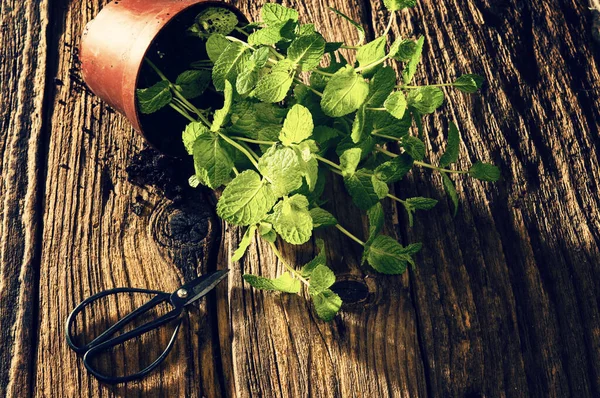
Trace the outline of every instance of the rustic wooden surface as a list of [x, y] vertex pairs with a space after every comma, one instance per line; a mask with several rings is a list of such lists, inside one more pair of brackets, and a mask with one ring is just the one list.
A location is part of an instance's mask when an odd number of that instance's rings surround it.
[[[83, 26], [98, 13], [105, 0], [0, 0], [0, 91], [2, 95], [0, 119], [0, 396], [89, 397], [104, 396], [198, 396], [541, 397], [591, 397], [600, 395], [600, 135], [600, 93], [599, 20], [584, 2], [573, 0], [533, 1], [504, 0], [447, 1], [419, 0], [416, 9], [402, 13], [394, 25], [395, 34], [426, 36], [423, 66], [417, 77], [422, 84], [447, 81], [464, 72], [484, 74], [488, 83], [482, 94], [473, 96], [448, 91], [447, 115], [428, 119], [426, 144], [432, 161], [442, 150], [447, 119], [457, 120], [462, 129], [461, 166], [466, 167], [476, 160], [492, 161], [501, 167], [503, 180], [495, 185], [457, 178], [461, 207], [453, 220], [438, 177], [417, 169], [395, 189], [401, 197], [420, 195], [443, 199], [434, 212], [418, 214], [415, 228], [408, 228], [404, 214], [389, 203], [387, 232], [406, 242], [424, 241], [417, 268], [400, 277], [369, 276], [358, 266], [359, 249], [332, 230], [324, 234], [332, 266], [353, 289], [354, 299], [331, 324], [318, 321], [304, 298], [258, 292], [244, 286], [240, 275], [246, 271], [274, 277], [282, 268], [268, 248], [254, 242], [248, 255], [239, 263], [229, 264], [228, 257], [242, 236], [239, 229], [222, 226], [212, 213], [212, 198], [207, 192], [158, 188], [149, 181], [139, 183], [131, 174], [168, 174], [174, 162], [142, 152], [143, 144], [125, 120], [84, 89], [79, 78], [76, 49]], [[96, 382], [65, 344], [63, 323], [70, 310], [85, 297], [104, 289], [121, 286], [143, 287], [170, 291], [196, 274], [217, 268], [232, 268], [228, 281], [190, 312], [168, 363], [142, 382], [109, 388]], [[331, 39], [356, 40], [355, 32], [326, 10], [335, 6], [364, 23], [371, 38], [388, 18], [379, 1], [312, 0], [284, 2], [297, 8], [303, 20], [313, 22]], [[339, 199], [332, 207], [360, 236], [365, 232], [358, 217]], [[96, 316], [111, 319], [132, 307], [125, 299], [97, 308]], [[296, 250], [283, 246], [284, 256], [300, 264], [312, 255], [312, 245]], [[253, 19], [263, 1], [231, 1]], [[116, 352], [112, 363], [122, 367], [123, 352]], [[330, 195], [342, 196], [339, 184], [331, 184]], [[169, 336], [166, 331], [154, 336], [164, 343]], [[127, 358], [131, 367], [141, 358]]]

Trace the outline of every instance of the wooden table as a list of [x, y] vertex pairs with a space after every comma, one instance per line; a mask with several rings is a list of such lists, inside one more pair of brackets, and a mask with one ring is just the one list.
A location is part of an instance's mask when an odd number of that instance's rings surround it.
[[[418, 169], [396, 187], [398, 196], [430, 196], [442, 200], [435, 210], [418, 214], [415, 227], [409, 228], [403, 211], [385, 203], [391, 216], [385, 231], [405, 242], [423, 240], [417, 268], [397, 278], [368, 274], [359, 267], [359, 248], [332, 229], [324, 234], [332, 266], [348, 286], [348, 304], [331, 324], [317, 320], [305, 298], [254, 291], [241, 281], [243, 271], [274, 277], [282, 268], [268, 248], [254, 242], [246, 258], [235, 264], [227, 260], [241, 238], [241, 229], [224, 226], [214, 217], [211, 197], [206, 191], [186, 189], [180, 162], [148, 152], [126, 121], [81, 86], [76, 50], [83, 25], [99, 12], [104, 0], [1, 0], [0, 217], [0, 396], [21, 397], [32, 395], [53, 397], [104, 396], [199, 396], [516, 397], [600, 397], [600, 134], [598, 23], [586, 2], [575, 0], [499, 0], [447, 1], [419, 0], [416, 9], [402, 13], [392, 26], [395, 34], [426, 36], [423, 66], [417, 76], [420, 83], [446, 82], [467, 71], [482, 74], [488, 81], [482, 94], [470, 96], [448, 90], [446, 112], [427, 119], [426, 149], [432, 162], [443, 152], [445, 122], [455, 119], [462, 129], [460, 168], [482, 159], [500, 165], [503, 178], [497, 185], [457, 178], [461, 206], [455, 219], [443, 193], [440, 176]], [[228, 280], [190, 312], [168, 363], [142, 382], [112, 387], [100, 385], [65, 344], [63, 324], [68, 313], [81, 299], [101, 290], [119, 286], [143, 287], [171, 291], [200, 272], [231, 267]], [[328, 39], [356, 40], [356, 33], [326, 9], [333, 5], [364, 23], [371, 38], [383, 28], [387, 16], [379, 0], [285, 1], [298, 9], [303, 20], [315, 23]], [[337, 214], [359, 235], [365, 235], [364, 219], [348, 209], [340, 185], [329, 187]], [[314, 253], [311, 244], [296, 250], [284, 245], [284, 256], [300, 265]], [[98, 307], [96, 316], [110, 318], [131, 308], [129, 300]], [[256, 18], [261, 1], [232, 1], [249, 16]], [[114, 366], [122, 365], [122, 352], [116, 352]], [[141, 349], [138, 356], [128, 359], [133, 365], [146, 354]], [[164, 342], [168, 333], [156, 336]]]

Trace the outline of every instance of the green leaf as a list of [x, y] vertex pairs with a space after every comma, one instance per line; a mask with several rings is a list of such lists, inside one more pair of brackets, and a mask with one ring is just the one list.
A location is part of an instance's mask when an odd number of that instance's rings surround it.
[[384, 199], [387, 195], [389, 193], [389, 189], [388, 185], [384, 182], [378, 179], [376, 175], [372, 175], [371, 180], [373, 187], [374, 190], [379, 199]]
[[231, 179], [232, 169], [234, 165], [233, 160], [227, 149], [223, 144], [219, 136], [207, 133], [199, 136], [194, 143], [193, 149], [194, 163], [197, 175], [203, 176], [207, 185], [212, 189], [216, 189], [222, 185], [227, 184]]
[[318, 145], [320, 149], [319, 154], [324, 155], [330, 147], [334, 145], [337, 140], [342, 134], [339, 130], [326, 126], [316, 126], [313, 131], [312, 137], [314, 138]]
[[458, 209], [458, 203], [459, 205], [458, 197], [455, 186], [454, 185], [451, 179], [444, 173], [442, 175], [443, 186], [445, 191], [450, 198], [454, 206], [453, 215], [456, 216]]
[[419, 197], [413, 197], [405, 200], [406, 203], [412, 208], [416, 210], [429, 210], [435, 207], [438, 202], [437, 200], [431, 198]]
[[282, 275], [275, 279], [271, 279], [249, 274], [243, 275], [243, 280], [255, 288], [268, 291], [279, 291], [287, 293], [299, 293], [301, 288], [301, 284], [299, 280], [292, 277], [288, 272], [284, 272]]
[[[387, 36], [382, 36], [360, 47], [357, 52], [356, 58], [361, 68], [373, 63], [385, 57], [386, 53]], [[367, 78], [372, 77], [381, 66], [370, 67], [362, 71], [362, 75]]]
[[401, 145], [404, 149], [414, 160], [419, 161], [423, 161], [425, 154], [425, 145], [419, 138], [412, 136], [404, 136], [401, 141]]
[[373, 129], [377, 131], [380, 134], [391, 136], [398, 138], [408, 135], [412, 124], [412, 119], [410, 113], [406, 112], [404, 116], [400, 121], [387, 112], [374, 112], [372, 117], [373, 123]]
[[383, 106], [384, 102], [393, 91], [396, 85], [396, 73], [391, 67], [387, 66], [378, 70], [370, 81], [369, 88], [369, 93], [367, 101], [367, 105], [371, 107], [379, 107]]
[[237, 78], [237, 75], [242, 72], [243, 68], [249, 57], [247, 49], [243, 44], [236, 42], [231, 42], [221, 54], [215, 63], [212, 72], [213, 84], [216, 90], [221, 91], [225, 90], [225, 81], [227, 80], [234, 84]]
[[404, 115], [407, 108], [407, 99], [402, 91], [396, 91], [389, 96], [386, 100], [384, 106], [389, 113], [393, 116], [398, 119], [403, 119]]
[[444, 168], [458, 160], [460, 143], [460, 134], [458, 129], [456, 125], [452, 122], [449, 123], [448, 141], [445, 153], [441, 156], [439, 166]]
[[357, 143], [363, 140], [365, 132], [366, 122], [367, 117], [366, 114], [366, 105], [362, 105], [356, 113], [356, 115], [352, 127], [351, 138], [354, 143]]
[[313, 227], [315, 228], [334, 226], [338, 224], [337, 220], [332, 214], [325, 210], [316, 206], [315, 208], [311, 209], [310, 213], [313, 220]]
[[295, 39], [291, 44], [287, 52], [288, 58], [296, 64], [300, 66], [303, 71], [312, 70], [318, 66], [324, 53], [326, 43], [322, 36], [317, 33], [312, 33], [314, 34], [300, 36]]
[[205, 35], [211, 35], [216, 33], [224, 35], [227, 35], [233, 31], [238, 23], [237, 16], [231, 11], [225, 8], [219, 7], [210, 7], [198, 14], [196, 18], [196, 25], [200, 28], [200, 32]]
[[414, 249], [413, 247], [408, 251], [394, 239], [388, 236], [382, 235], [378, 235], [372, 242], [367, 251], [367, 262], [377, 271], [384, 274], [400, 274], [404, 273], [409, 263], [413, 264], [413, 260], [411, 257], [411, 253]]
[[367, 214], [369, 222], [369, 237], [365, 245], [365, 246], [369, 246], [373, 241], [379, 234], [383, 228], [384, 224], [385, 218], [383, 207], [379, 201], [378, 203], [373, 206], [367, 210]]
[[256, 224], [249, 226], [246, 230], [240, 243], [238, 249], [236, 249], [231, 258], [231, 261], [234, 262], [239, 261], [245, 253], [251, 242], [254, 237], [257, 228]]
[[258, 227], [258, 231], [260, 236], [264, 239], [274, 244], [277, 238], [277, 234], [273, 228], [272, 224], [264, 222], [261, 222]]
[[260, 101], [271, 103], [282, 101], [286, 96], [292, 84], [295, 75], [293, 62], [287, 60], [282, 60], [272, 69], [270, 73], [262, 77], [257, 84], [255, 91], [255, 95]]
[[474, 74], [466, 74], [461, 76], [453, 82], [453, 87], [454, 87], [463, 92], [471, 94], [474, 93], [481, 88], [484, 81], [484, 78], [478, 75]]
[[432, 86], [424, 86], [409, 91], [407, 99], [409, 106], [415, 109], [422, 114], [427, 114], [432, 113], [443, 104], [444, 98], [444, 93], [440, 88]]
[[357, 22], [355, 21], [350, 17], [338, 10], [332, 7], [329, 7], [329, 9], [339, 16], [345, 19], [349, 22], [357, 29], [359, 36], [359, 43], [360, 43], [364, 42], [365, 38], [365, 31], [363, 27]]
[[279, 138], [283, 145], [290, 146], [288, 145], [299, 143], [310, 137], [312, 134], [314, 126], [312, 116], [309, 110], [305, 107], [296, 103], [288, 113], [284, 122], [283, 128], [280, 133]]
[[230, 43], [230, 42], [224, 35], [218, 34], [212, 34], [208, 39], [206, 43], [206, 51], [209, 58], [213, 63], [217, 63], [216, 62], [220, 56], [225, 50]]
[[329, 289], [317, 295], [312, 296], [313, 301], [318, 317], [323, 320], [327, 322], [331, 321], [335, 316], [340, 309], [342, 304], [341, 298], [335, 293]]
[[353, 67], [347, 65], [335, 73], [328, 82], [323, 94], [321, 101], [321, 106], [326, 115], [333, 117], [339, 117], [344, 116], [357, 110], [366, 100], [369, 90], [369, 86], [362, 76], [356, 73]]
[[230, 131], [234, 133], [243, 135], [249, 138], [258, 139], [258, 131], [262, 128], [271, 126], [275, 126], [280, 130], [286, 111], [273, 104], [250, 101], [236, 101], [233, 105], [230, 119], [231, 123]]
[[499, 168], [494, 165], [486, 163], [478, 162], [471, 166], [469, 173], [470, 176], [479, 180], [484, 181], [493, 182], [497, 181], [500, 177], [500, 172]]
[[361, 160], [361, 156], [362, 150], [359, 148], [352, 148], [343, 152], [343, 153], [340, 157], [340, 165], [343, 177], [349, 177], [355, 174], [355, 172]]
[[211, 131], [216, 132], [220, 130], [222, 126], [228, 122], [229, 114], [231, 110], [233, 99], [233, 89], [232, 85], [229, 81], [225, 81], [224, 98], [224, 103], [223, 108], [217, 110], [214, 114], [213, 122], [211, 127]]
[[222, 195], [217, 204], [217, 215], [229, 223], [235, 225], [248, 225], [255, 224], [262, 220], [266, 214], [270, 211], [277, 200], [276, 196], [271, 185], [261, 179], [259, 174], [251, 170], [246, 170], [234, 178], [224, 190]]
[[165, 80], [161, 80], [161, 81], [148, 88], [136, 90], [138, 103], [140, 112], [144, 114], [150, 114], [155, 112], [169, 104], [172, 99], [169, 82]]
[[249, 70], [245, 70], [238, 75], [236, 81], [236, 88], [237, 92], [241, 95], [245, 95], [251, 92], [255, 87], [258, 81], [259, 77], [259, 72], [253, 68]]
[[303, 171], [300, 162], [296, 153], [292, 148], [273, 145], [261, 157], [258, 162], [258, 169], [263, 176], [272, 184], [274, 194], [280, 197], [286, 195], [295, 190], [300, 188], [302, 184]]
[[269, 58], [271, 53], [270, 52], [269, 47], [260, 47], [253, 52], [250, 58], [250, 60], [254, 63], [257, 68], [261, 68], [265, 66], [268, 61]]
[[309, 192], [313, 192], [316, 187], [318, 179], [319, 168], [318, 161], [313, 154], [319, 150], [314, 140], [306, 140], [297, 145], [293, 145], [293, 148], [299, 158], [302, 172], [303, 175], [306, 180], [308, 186]]
[[209, 132], [208, 128], [202, 123], [198, 122], [190, 122], [186, 127], [182, 134], [182, 138], [183, 142], [188, 154], [193, 155], [194, 149], [194, 144], [197, 138], [201, 135]]
[[336, 149], [336, 153], [340, 156], [348, 149], [357, 148], [361, 148], [361, 159], [363, 160], [367, 158], [371, 153], [375, 145], [375, 141], [371, 135], [367, 135], [363, 140], [357, 143], [353, 143], [351, 136], [346, 136], [339, 144]]
[[404, 153], [382, 164], [375, 169], [375, 175], [382, 181], [389, 184], [399, 181], [410, 171], [413, 166], [414, 160], [411, 156], [406, 153]]
[[310, 279], [309, 294], [312, 296], [320, 294], [328, 290], [330, 286], [334, 284], [336, 279], [335, 275], [331, 269], [325, 265], [318, 265], [312, 271], [310, 275]]
[[318, 253], [316, 257], [302, 267], [301, 271], [301, 275], [306, 278], [310, 277], [310, 276], [314, 269], [321, 265], [325, 266], [327, 265], [327, 261], [324, 243], [323, 239], [316, 239], [316, 244], [318, 249]]
[[418, 47], [417, 43], [413, 40], [408, 39], [404, 39], [398, 38], [391, 47], [389, 53], [391, 57], [397, 60], [402, 61], [410, 61], [415, 54]]
[[351, 196], [353, 201], [356, 205], [358, 207], [363, 210], [367, 210], [374, 205], [379, 202], [379, 197], [374, 188], [371, 176], [359, 170], [360, 171], [349, 177], [344, 177], [344, 181], [346, 188]]
[[406, 65], [402, 73], [403, 79], [405, 84], [409, 84], [413, 78], [416, 72], [417, 67], [420, 62], [424, 41], [424, 37], [420, 37], [416, 42], [416, 47], [412, 56]]
[[306, 243], [312, 235], [313, 225], [312, 218], [308, 209], [309, 203], [306, 197], [299, 194], [288, 197], [284, 197], [282, 201], [278, 202], [273, 209], [273, 213], [268, 215], [267, 220], [272, 223], [274, 228], [281, 237], [287, 242], [295, 245]]
[[261, 17], [263, 21], [269, 26], [275, 25], [286, 22], [289, 20], [296, 21], [298, 20], [298, 13], [296, 10], [288, 8], [278, 4], [271, 3], [267, 3], [262, 6], [261, 12]]
[[303, 24], [298, 26], [297, 31], [297, 35], [299, 36], [303, 36], [312, 34], [316, 33], [316, 30], [314, 24]]
[[211, 72], [206, 70], [188, 70], [179, 75], [176, 80], [176, 84], [181, 91], [181, 93], [185, 98], [190, 99], [200, 96], [208, 87], [211, 81]]
[[405, 8], [411, 8], [415, 6], [416, 4], [416, 0], [384, 0], [384, 4], [387, 9], [391, 11], [395, 11], [404, 9]]

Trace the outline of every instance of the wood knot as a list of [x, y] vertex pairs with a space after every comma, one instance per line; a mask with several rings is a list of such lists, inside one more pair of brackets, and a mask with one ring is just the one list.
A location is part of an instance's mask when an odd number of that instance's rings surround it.
[[166, 247], [177, 248], [198, 247], [198, 244], [204, 240], [210, 232], [212, 223], [213, 214], [208, 205], [201, 202], [187, 202], [178, 204], [174, 204], [169, 201], [156, 207], [151, 219], [152, 231], [152, 235], [158, 243]]
[[353, 275], [343, 275], [338, 277], [336, 282], [332, 285], [331, 289], [340, 296], [344, 303], [344, 305], [353, 305], [361, 303], [362, 304], [368, 302], [373, 292], [374, 285], [371, 286], [363, 279]]

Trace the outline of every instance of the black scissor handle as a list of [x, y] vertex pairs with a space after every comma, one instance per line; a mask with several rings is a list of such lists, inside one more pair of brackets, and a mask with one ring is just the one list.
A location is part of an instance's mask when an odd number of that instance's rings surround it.
[[[148, 311], [161, 303], [169, 300], [170, 295], [164, 292], [153, 290], [134, 288], [116, 288], [101, 292], [90, 297], [81, 302], [69, 315], [66, 321], [66, 339], [69, 347], [79, 354], [83, 354], [95, 346], [104, 342], [134, 319]], [[83, 346], [76, 346], [72, 333], [72, 326], [77, 315], [85, 309], [89, 305], [95, 301], [103, 298], [107, 296], [121, 293], [137, 293], [154, 294], [155, 296], [145, 304], [134, 310], [119, 320], [91, 341]]]
[[83, 362], [87, 370], [100, 381], [109, 384], [118, 384], [140, 379], [144, 377], [163, 362], [173, 347], [183, 319], [179, 319], [171, 338], [167, 346], [160, 356], [148, 366], [138, 372], [124, 376], [112, 376], [103, 374], [93, 367], [92, 360], [102, 352], [144, 334], [178, 318], [182, 311], [181, 307], [166, 314], [154, 321], [145, 324], [121, 335], [107, 340], [89, 349], [84, 355]]

